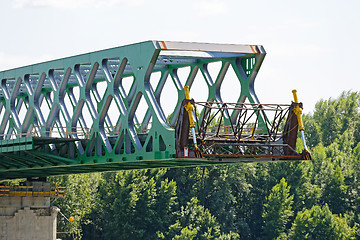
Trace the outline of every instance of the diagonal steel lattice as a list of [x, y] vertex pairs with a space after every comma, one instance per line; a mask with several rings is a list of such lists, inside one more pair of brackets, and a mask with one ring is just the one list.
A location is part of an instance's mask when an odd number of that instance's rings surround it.
[[[259, 103], [254, 88], [254, 81], [266, 54], [261, 45], [244, 45], [193, 43], [161, 41], [149, 41], [140, 43], [84, 54], [0, 72], [1, 87], [0, 92], [0, 179], [13, 178], [99, 171], [164, 167], [195, 166], [220, 163], [206, 159], [192, 159], [176, 158], [175, 137], [174, 126], [178, 118], [184, 97], [184, 85], [190, 86], [191, 95], [196, 100], [198, 91], [207, 93], [206, 101], [221, 102], [226, 95], [232, 94], [237, 103]], [[230, 89], [224, 89], [224, 80], [229, 74], [231, 68], [234, 76], [230, 81], [240, 85], [241, 90], [234, 95]], [[165, 86], [169, 84], [176, 89], [177, 95], [167, 96]], [[175, 103], [169, 111], [164, 106], [166, 102], [175, 99]], [[209, 69], [213, 62], [219, 66], [215, 73], [211, 73]], [[192, 88], [197, 81], [203, 81], [203, 89]], [[222, 163], [235, 162], [230, 159], [222, 159]], [[189, 69], [185, 75], [179, 72], [185, 68]]]

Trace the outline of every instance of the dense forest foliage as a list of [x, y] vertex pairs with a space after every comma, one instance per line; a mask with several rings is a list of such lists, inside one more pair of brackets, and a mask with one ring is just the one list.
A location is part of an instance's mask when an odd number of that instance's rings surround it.
[[49, 178], [56, 184], [68, 187], [66, 197], [54, 200], [52, 204], [59, 207], [66, 216], [74, 216], [75, 222], [67, 222], [60, 214], [58, 218], [58, 231], [71, 233], [57, 235], [63, 239], [250, 239], [360, 239], [360, 184], [358, 180], [360, 176], [360, 92], [345, 92], [336, 99], [322, 100], [317, 103], [313, 113], [304, 116], [306, 138], [313, 157], [313, 161], [281, 161], [254, 163], [242, 163], [233, 165], [205, 167], [111, 172], [61, 176]]

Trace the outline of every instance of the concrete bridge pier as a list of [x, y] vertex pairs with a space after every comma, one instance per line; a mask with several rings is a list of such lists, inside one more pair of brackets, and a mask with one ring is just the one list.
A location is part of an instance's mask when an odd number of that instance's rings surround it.
[[50, 197], [0, 197], [0, 240], [56, 240], [56, 227], [57, 213], [60, 211], [58, 207], [50, 206]]
[[56, 207], [50, 206], [50, 197], [25, 197], [0, 197], [0, 240], [56, 240], [56, 224], [57, 214], [60, 210]]

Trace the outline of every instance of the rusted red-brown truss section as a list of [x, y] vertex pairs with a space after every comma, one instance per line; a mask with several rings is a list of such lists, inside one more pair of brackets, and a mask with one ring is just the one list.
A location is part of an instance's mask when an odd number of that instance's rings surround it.
[[[296, 142], [298, 131], [298, 121], [293, 109], [299, 104], [301, 108], [301, 103], [292, 103], [291, 105], [279, 104], [223, 103], [215, 102], [195, 102], [195, 108], [203, 110], [201, 116], [196, 116], [197, 130], [196, 136], [198, 145], [198, 150], [191, 146], [192, 140], [187, 136], [186, 144], [183, 137], [183, 145], [179, 145], [180, 140], [177, 141], [178, 145], [178, 157], [182, 157], [182, 147], [187, 144], [192, 151], [199, 151], [202, 157], [218, 160], [222, 159], [243, 160], [255, 159], [256, 160], [308, 160], [312, 158], [306, 150], [301, 153], [296, 152]], [[185, 116], [182, 121], [187, 125]], [[186, 132], [186, 126], [182, 133]]]

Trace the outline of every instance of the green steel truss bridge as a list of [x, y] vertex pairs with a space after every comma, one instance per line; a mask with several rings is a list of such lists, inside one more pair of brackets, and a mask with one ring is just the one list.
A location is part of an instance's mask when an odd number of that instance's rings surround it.
[[[6, 179], [101, 171], [167, 167], [197, 166], [213, 164], [226, 164], [244, 161], [281, 160], [295, 160], [310, 159], [310, 154], [295, 152], [298, 121], [292, 110], [302, 104], [296, 102], [288, 105], [276, 104], [260, 104], [254, 89], [254, 81], [266, 54], [262, 46], [173, 42], [163, 41], [148, 41], [27, 66], [0, 72], [0, 179]], [[189, 125], [189, 114], [184, 107], [189, 102], [194, 108], [195, 131], [193, 136]], [[185, 99], [185, 86], [189, 86], [191, 99]]]

